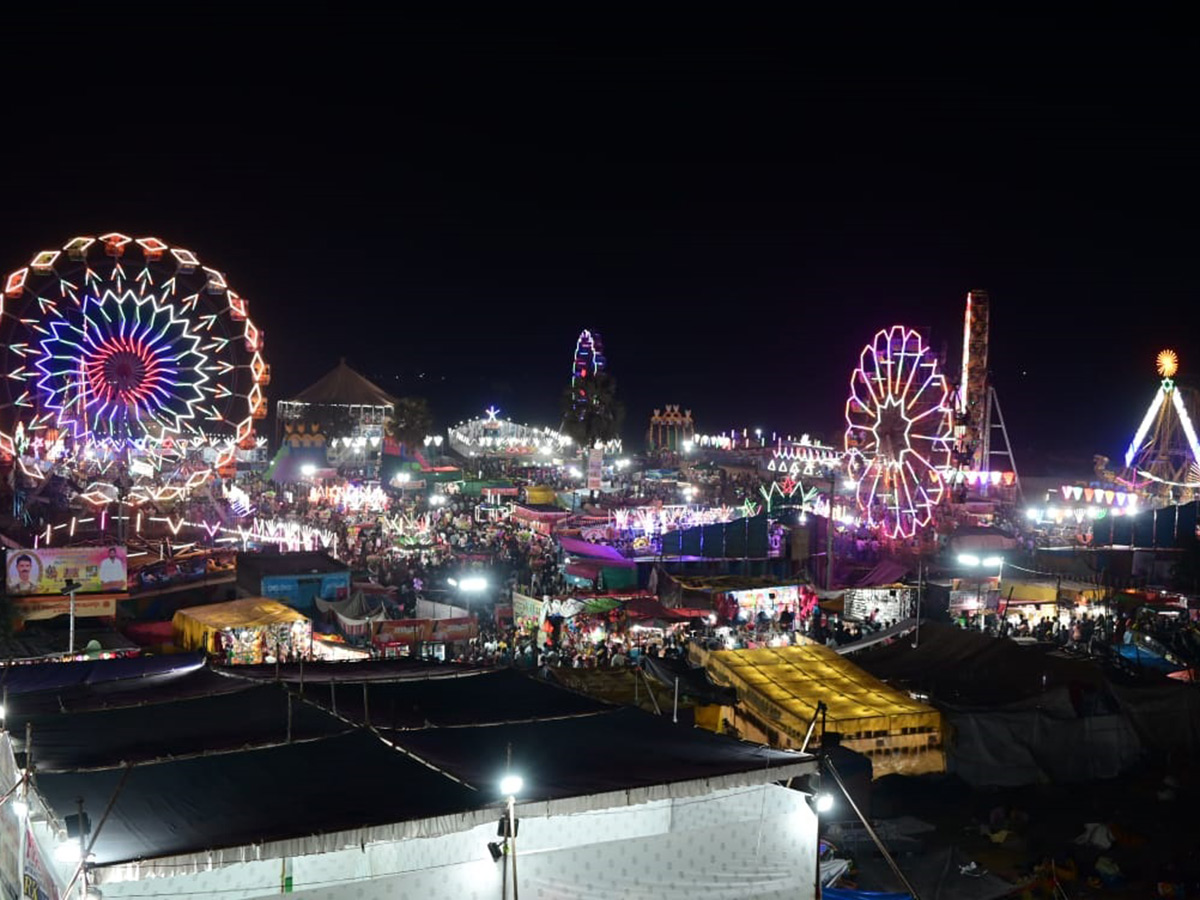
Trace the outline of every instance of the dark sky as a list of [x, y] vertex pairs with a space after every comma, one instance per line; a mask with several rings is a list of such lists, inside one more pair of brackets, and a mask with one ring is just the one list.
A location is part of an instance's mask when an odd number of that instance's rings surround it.
[[24, 40], [6, 38], [0, 263], [5, 271], [73, 235], [112, 229], [164, 237], [225, 272], [265, 331], [274, 400], [302, 388], [343, 356], [394, 393], [426, 393], [444, 422], [496, 404], [519, 421], [553, 422], [578, 330], [599, 329], [628, 410], [627, 435], [639, 441], [650, 408], [672, 401], [691, 407], [703, 431], [743, 425], [840, 437], [845, 391], [859, 348], [877, 329], [898, 323], [920, 327], [957, 367], [964, 293], [979, 286], [992, 294], [991, 369], [1023, 470], [1088, 468], [1093, 451], [1118, 455], [1154, 393], [1154, 352], [1177, 346], [1185, 376], [1200, 372], [1196, 303], [1197, 193], [1196, 40], [1181, 22], [875, 20], [867, 11], [840, 23], [762, 17], [698, 18], [684, 8], [661, 20], [601, 7], [575, 18], [427, 20], [393, 12], [373, 18], [330, 5], [264, 20], [214, 6], [175, 18], [112, 17], [99, 8], [30, 24]]

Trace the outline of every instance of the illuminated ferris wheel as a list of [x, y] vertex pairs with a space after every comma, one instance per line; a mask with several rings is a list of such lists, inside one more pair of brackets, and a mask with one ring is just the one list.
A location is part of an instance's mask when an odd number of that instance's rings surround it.
[[52, 471], [67, 476], [84, 499], [98, 506], [120, 498], [165, 500], [179, 498], [205, 482], [214, 471], [226, 471], [235, 464], [237, 451], [255, 445], [255, 421], [267, 415], [264, 387], [271, 373], [262, 356], [263, 335], [248, 316], [247, 301], [230, 289], [220, 271], [203, 266], [195, 254], [152, 237], [135, 238], [111, 232], [99, 237], [75, 237], [59, 249], [42, 250], [5, 278], [0, 311], [0, 455], [15, 459], [23, 479], [36, 482]]
[[892, 538], [910, 537], [929, 523], [944, 493], [943, 470], [949, 465], [953, 435], [953, 424], [947, 384], [935, 358], [917, 331], [900, 326], [879, 331], [861, 353], [859, 366], [853, 371], [845, 413], [847, 424], [845, 435], [848, 473], [856, 484], [856, 501], [869, 524], [880, 526]]

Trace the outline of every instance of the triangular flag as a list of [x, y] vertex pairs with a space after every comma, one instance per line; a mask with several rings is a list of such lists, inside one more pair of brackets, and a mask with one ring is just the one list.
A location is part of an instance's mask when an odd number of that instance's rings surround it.
[[1095, 492], [1093, 488], [1089, 487], [1084, 489], [1084, 496], [1087, 502], [1093, 502], [1094, 500]]
[[1073, 495], [1075, 500], [1080, 500], [1082, 496], [1082, 486], [1073, 486]]
[[1069, 500], [1071, 493], [1071, 486], [1067, 485], [1061, 486], [1061, 492], [1063, 496], [1064, 500]]
[[1107, 489], [1104, 492], [1106, 501], [1110, 506], [1114, 502], [1115, 494], [1115, 490]]

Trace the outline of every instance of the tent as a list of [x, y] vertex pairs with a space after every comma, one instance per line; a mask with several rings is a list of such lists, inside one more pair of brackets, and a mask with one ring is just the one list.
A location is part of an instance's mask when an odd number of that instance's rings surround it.
[[813, 643], [800, 646], [710, 652], [696, 651], [715, 682], [736, 688], [739, 702], [734, 711], [738, 728], [771, 744], [800, 748], [820, 703], [825, 703], [824, 730], [842, 734], [841, 745], [870, 757], [876, 778], [893, 773], [914, 774], [945, 771], [945, 761], [942, 746], [943, 725], [939, 711], [882, 682], [831, 649]]
[[[500, 896], [501, 867], [489, 856], [501, 801], [496, 778], [509, 754], [526, 781], [517, 800], [522, 854], [520, 884], [532, 896], [572, 896], [581, 900], [731, 897], [782, 900], [806, 895], [816, 880], [817, 823], [803, 792], [778, 786], [816, 771], [812, 757], [751, 746], [632, 709], [613, 707], [513, 672], [459, 671], [455, 675], [387, 683], [324, 685], [301, 700], [274, 684], [253, 684], [235, 693], [176, 702], [146, 702], [141, 690], [131, 687], [125, 708], [80, 714], [56, 712], [51, 705], [33, 726], [46, 733], [48, 770], [41, 773], [29, 793], [29, 858], [36, 862], [24, 870], [46, 894], [62, 895], [76, 868], [52, 854], [61, 820], [82, 806], [94, 824], [89, 881], [111, 899], [157, 894], [202, 899], [279, 893], [281, 867], [295, 891], [341, 900], [411, 896], [434, 897]], [[23, 730], [0, 732], [0, 777], [12, 784]], [[311, 773], [328, 770], [330, 760], [350, 760], [340, 783], [313, 787]], [[349, 678], [372, 663], [340, 665]], [[372, 727], [346, 729], [346, 719]]]
[[337, 366], [287, 402], [317, 406], [335, 405], [339, 406], [392, 407], [396, 403], [395, 398], [353, 369], [341, 358]]
[[221, 636], [235, 637], [238, 647], [235, 662], [260, 662], [261, 649], [252, 649], [252, 645], [270, 651], [282, 644], [304, 649], [311, 640], [311, 621], [287, 605], [262, 597], [251, 597], [227, 602], [182, 609], [176, 612], [172, 622], [176, 645], [185, 650], [201, 650], [215, 655], [224, 651]]

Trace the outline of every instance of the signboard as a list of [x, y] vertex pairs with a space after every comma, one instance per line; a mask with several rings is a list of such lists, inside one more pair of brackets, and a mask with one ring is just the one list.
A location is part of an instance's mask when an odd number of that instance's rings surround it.
[[[0, 803], [0, 900], [17, 900], [21, 893], [21, 864], [20, 855], [23, 851], [23, 824], [15, 812], [13, 802]], [[6, 739], [0, 747], [0, 783], [5, 790], [19, 782], [20, 774], [11, 752], [10, 744]]]
[[382, 645], [393, 644], [414, 644], [431, 640], [433, 631], [433, 620], [425, 619], [401, 619], [397, 620], [381, 620], [373, 626], [372, 642]]
[[8, 550], [6, 557], [6, 588], [9, 596], [59, 595], [64, 591], [68, 580], [79, 584], [78, 593], [126, 592], [127, 586], [126, 549], [122, 546], [110, 545], [97, 547], [72, 547]]
[[[54, 618], [61, 615], [70, 615], [70, 596], [37, 597], [15, 600], [13, 604], [17, 619], [24, 621], [29, 621]], [[75, 608], [75, 618], [90, 617], [114, 617], [116, 613], [116, 595], [85, 596], [81, 594], [76, 597]]]
[[59, 900], [57, 886], [45, 864], [31, 828], [26, 827], [25, 832], [25, 853], [23, 877], [23, 896], [29, 900]]
[[587, 490], [600, 490], [602, 479], [603, 448], [591, 448], [589, 452], [587, 467]]
[[460, 617], [444, 619], [410, 619], [382, 620], [374, 624], [372, 638], [373, 642], [378, 645], [413, 644], [425, 642], [453, 642], [466, 641], [478, 636], [478, 626], [475, 617]]

